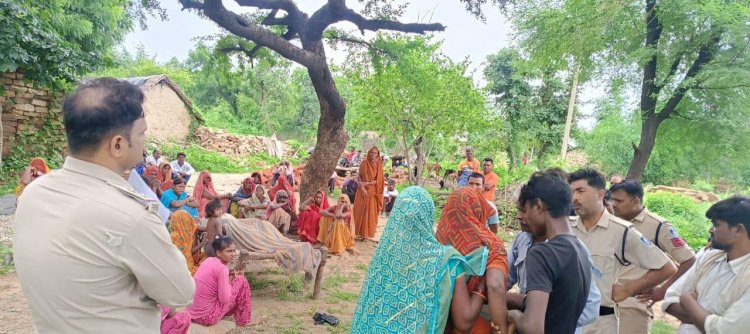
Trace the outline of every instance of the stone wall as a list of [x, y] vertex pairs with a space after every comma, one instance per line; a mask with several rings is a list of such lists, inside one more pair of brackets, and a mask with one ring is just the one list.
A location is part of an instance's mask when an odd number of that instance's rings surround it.
[[[253, 155], [268, 151], [268, 147], [266, 143], [267, 137], [244, 135], [239, 135], [227, 133], [219, 129], [213, 129], [205, 127], [199, 127], [196, 131], [196, 138], [201, 146], [209, 150], [230, 156], [242, 156]], [[283, 145], [283, 156], [291, 156], [293, 153], [290, 145]]]
[[[9, 155], [13, 147], [15, 139], [18, 133], [39, 131], [47, 120], [53, 118], [57, 120], [62, 119], [58, 103], [60, 96], [40, 87], [35, 88], [32, 83], [23, 80], [24, 76], [22, 72], [8, 72], [0, 76], [4, 90], [0, 95], [0, 105], [2, 109], [1, 117], [3, 130], [3, 148], [2, 153], [4, 157]], [[51, 139], [65, 141], [64, 132], [60, 121], [59, 130], [54, 134], [60, 137]]]

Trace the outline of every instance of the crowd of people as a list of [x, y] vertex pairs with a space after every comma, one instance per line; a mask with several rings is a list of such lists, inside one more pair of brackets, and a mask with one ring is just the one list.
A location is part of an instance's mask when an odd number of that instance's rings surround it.
[[[557, 168], [534, 173], [521, 189], [517, 200], [519, 231], [508, 250], [498, 235], [499, 213], [494, 201], [499, 180], [490, 157], [480, 162], [469, 148], [457, 169], [457, 189], [449, 195], [436, 227], [433, 198], [423, 188], [414, 186], [400, 192], [384, 172], [384, 156], [376, 146], [363, 155], [353, 147], [344, 164], [358, 168], [343, 183], [341, 196], [330, 203], [324, 188], [297, 204], [293, 167], [286, 161], [275, 167], [269, 180], [258, 171], [243, 180], [235, 192], [218, 193], [208, 170], [199, 172], [191, 195], [185, 189], [195, 170], [180, 152], [172, 162], [156, 148], [148, 155], [144, 150], [147, 126], [142, 109], [143, 93], [130, 83], [107, 78], [88, 81], [65, 99], [62, 109], [70, 153], [61, 169], [52, 172], [41, 158], [32, 159], [19, 184], [14, 241], [15, 267], [38, 332], [140, 332], [186, 333], [191, 323], [211, 325], [230, 315], [239, 326], [252, 322], [251, 291], [237, 253], [283, 248], [285, 256], [277, 259], [284, 268], [314, 274], [321, 262], [321, 245], [333, 254], [355, 253], [355, 242], [379, 242], [363, 285], [351, 325], [351, 333], [650, 333], [653, 304], [660, 301], [662, 309], [681, 321], [679, 333], [742, 333], [750, 324], [747, 308], [750, 297], [750, 197], [736, 196], [715, 203], [705, 214], [712, 222], [710, 246], [696, 254], [671, 223], [643, 206], [644, 190], [640, 182], [613, 177], [608, 186], [603, 175], [594, 169], [581, 169], [569, 174]], [[375, 241], [379, 217], [388, 219], [382, 237]]]

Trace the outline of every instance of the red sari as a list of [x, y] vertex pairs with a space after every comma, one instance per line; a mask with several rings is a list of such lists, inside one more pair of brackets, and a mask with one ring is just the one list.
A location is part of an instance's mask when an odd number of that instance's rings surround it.
[[[207, 171], [201, 171], [193, 192], [193, 197], [197, 199], [199, 203], [198, 209], [200, 218], [204, 218], [206, 205], [214, 198], [219, 197], [219, 195], [214, 188], [212, 181], [211, 174]], [[225, 212], [228, 208], [230, 203], [230, 199], [221, 199], [223, 209]], [[203, 196], [203, 191], [205, 190], [213, 196], [213, 198], [209, 199]], [[204, 184], [204, 180], [208, 177], [208, 184]]]
[[[172, 174], [172, 169], [170, 164], [166, 162], [162, 162], [158, 168], [158, 179], [160, 182], [160, 190], [165, 191], [171, 189], [174, 185]], [[168, 175], [165, 175], [164, 167], [169, 167], [168, 170], [169, 170]]]
[[[378, 222], [378, 217], [384, 206], [384, 179], [382, 161], [380, 157], [380, 153], [377, 147], [373, 147], [368, 150], [367, 157], [364, 159], [359, 168], [359, 180], [363, 182], [376, 182], [365, 186], [360, 183], [355, 196], [353, 212], [353, 216], [356, 236], [363, 238], [374, 238]], [[370, 161], [369, 156], [373, 150], [377, 152], [377, 157], [376, 162]]]
[[328, 208], [329, 206], [328, 199], [325, 192], [319, 190], [315, 195], [316, 197], [319, 192], [323, 197], [320, 207], [313, 202], [308, 205], [307, 210], [301, 212], [298, 217], [299, 234], [302, 241], [313, 243], [317, 242], [317, 240], [319, 229], [319, 225], [321, 217], [320, 212]]

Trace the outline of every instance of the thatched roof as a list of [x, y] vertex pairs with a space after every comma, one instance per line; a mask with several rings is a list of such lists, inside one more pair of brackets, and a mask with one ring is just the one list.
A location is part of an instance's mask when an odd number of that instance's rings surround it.
[[164, 74], [156, 75], [144, 77], [139, 77], [127, 78], [121, 79], [137, 86], [142, 90], [148, 89], [157, 85], [165, 84], [171, 88], [178, 96], [188, 108], [193, 107], [191, 102], [180, 88]]

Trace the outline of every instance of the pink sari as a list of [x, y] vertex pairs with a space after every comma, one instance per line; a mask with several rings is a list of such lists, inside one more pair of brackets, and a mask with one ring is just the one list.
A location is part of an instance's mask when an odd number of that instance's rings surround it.
[[172, 317], [168, 319], [169, 308], [161, 305], [162, 317], [160, 334], [187, 334], [189, 330], [191, 322], [191, 318], [189, 313], [185, 311], [178, 312]]

